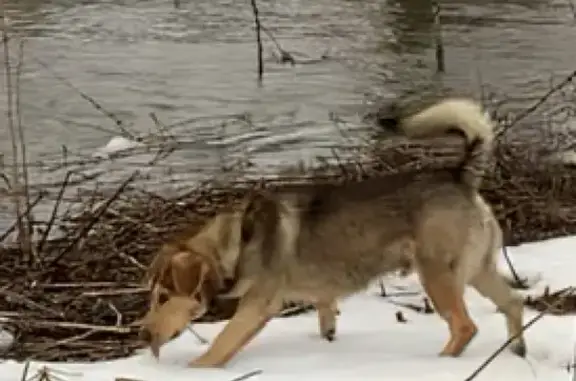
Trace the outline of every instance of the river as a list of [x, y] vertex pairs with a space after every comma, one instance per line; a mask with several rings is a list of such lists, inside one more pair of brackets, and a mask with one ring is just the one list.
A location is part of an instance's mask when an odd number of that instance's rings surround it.
[[[446, 57], [446, 73], [436, 75], [431, 2], [424, 0], [306, 0], [258, 1], [262, 23], [279, 44], [300, 61], [294, 66], [275, 62], [270, 56], [278, 49], [265, 33], [265, 71], [263, 87], [257, 85], [254, 23], [249, 1], [215, 0], [181, 0], [181, 9], [175, 9], [172, 0], [79, 1], [75, 0], [5, 0], [11, 33], [24, 40], [23, 63], [20, 84], [21, 109], [32, 183], [55, 192], [58, 188], [48, 185], [60, 181], [71, 167], [96, 177], [99, 182], [118, 182], [136, 168], [147, 168], [146, 187], [181, 188], [239, 160], [249, 160], [259, 172], [298, 160], [330, 155], [331, 148], [343, 144], [343, 127], [335, 127], [334, 115], [343, 120], [339, 126], [362, 127], [360, 116], [372, 100], [393, 95], [417, 86], [477, 95], [481, 89], [507, 97], [518, 108], [530, 103], [548, 89], [551, 76], [561, 76], [574, 69], [575, 18], [569, 0], [515, 0], [511, 1], [443, 0], [441, 7], [442, 36]], [[132, 135], [160, 135], [151, 113], [177, 137], [178, 150], [152, 166], [145, 164], [156, 157], [152, 147], [130, 157], [93, 163], [92, 154], [120, 132], [114, 120], [119, 120]], [[0, 128], [0, 150], [9, 162], [11, 149], [8, 128]], [[1, 78], [2, 94], [0, 109], [6, 111], [6, 80]], [[12, 56], [18, 54], [18, 45], [10, 43]], [[99, 103], [102, 111], [89, 102], [87, 96]]]

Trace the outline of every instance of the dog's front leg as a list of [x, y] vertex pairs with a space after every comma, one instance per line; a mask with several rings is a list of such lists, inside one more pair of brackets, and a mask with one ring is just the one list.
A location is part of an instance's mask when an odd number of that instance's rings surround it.
[[336, 320], [339, 313], [336, 300], [330, 300], [328, 301], [320, 301], [315, 304], [317, 309], [319, 325], [320, 333], [323, 338], [330, 342], [335, 341], [336, 329]]
[[281, 304], [270, 294], [254, 291], [260, 287], [256, 286], [242, 298], [236, 312], [224, 328], [214, 340], [208, 350], [203, 354], [189, 363], [190, 367], [222, 367], [238, 352], [259, 333], [267, 323], [280, 309]]

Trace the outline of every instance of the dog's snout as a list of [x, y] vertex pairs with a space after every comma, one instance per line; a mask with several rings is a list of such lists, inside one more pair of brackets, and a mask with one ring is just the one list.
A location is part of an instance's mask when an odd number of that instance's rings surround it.
[[148, 344], [150, 344], [152, 340], [152, 336], [151, 332], [147, 329], [146, 328], [142, 328], [139, 333], [139, 336], [141, 340]]

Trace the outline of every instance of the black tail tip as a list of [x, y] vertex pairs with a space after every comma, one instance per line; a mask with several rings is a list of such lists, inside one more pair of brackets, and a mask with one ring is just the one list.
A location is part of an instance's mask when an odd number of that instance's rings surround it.
[[378, 127], [386, 131], [390, 132], [399, 133], [399, 126], [401, 118], [400, 106], [396, 103], [392, 102], [380, 106], [376, 111], [370, 112], [364, 116], [364, 121], [374, 123]]

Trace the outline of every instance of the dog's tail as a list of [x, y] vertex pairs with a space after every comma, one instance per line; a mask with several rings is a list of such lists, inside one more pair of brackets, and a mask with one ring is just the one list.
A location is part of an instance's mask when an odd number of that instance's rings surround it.
[[481, 106], [473, 100], [462, 98], [447, 98], [429, 107], [418, 113], [397, 120], [396, 128], [409, 137], [428, 137], [455, 130], [465, 135], [467, 142], [467, 149], [465, 158], [458, 172], [459, 180], [466, 185], [474, 189], [479, 188], [489, 160], [492, 154], [492, 144], [494, 136], [494, 123], [488, 114], [482, 110]]

